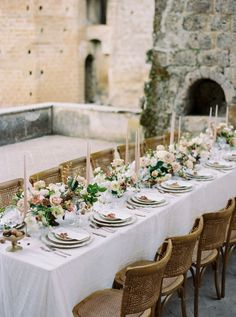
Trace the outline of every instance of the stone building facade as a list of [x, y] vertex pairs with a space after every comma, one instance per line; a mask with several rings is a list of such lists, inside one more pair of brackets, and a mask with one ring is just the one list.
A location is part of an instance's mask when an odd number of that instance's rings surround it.
[[[155, 0], [156, 7], [154, 29], [154, 44], [153, 53], [155, 57], [153, 74], [164, 73], [165, 77], [153, 78], [158, 81], [158, 86], [156, 92], [156, 101], [157, 105], [156, 116], [159, 128], [162, 129], [167, 126], [169, 113], [174, 109], [178, 114], [190, 116], [192, 115], [197, 116], [208, 115], [210, 106], [214, 108], [217, 103], [219, 106], [219, 114], [223, 116], [225, 114], [226, 106], [232, 104], [236, 95], [236, 0]], [[151, 107], [156, 107], [155, 103]]]
[[148, 67], [145, 63], [146, 52], [152, 45], [152, 34], [154, 7], [154, 0], [148, 0], [51, 0], [47, 1], [37, 0], [1, 0], [0, 5], [0, 31], [1, 35], [0, 46], [0, 107], [12, 106], [22, 104], [32, 104], [42, 102], [95, 103], [127, 108], [138, 108], [140, 98], [143, 94], [143, 85], [148, 73]]

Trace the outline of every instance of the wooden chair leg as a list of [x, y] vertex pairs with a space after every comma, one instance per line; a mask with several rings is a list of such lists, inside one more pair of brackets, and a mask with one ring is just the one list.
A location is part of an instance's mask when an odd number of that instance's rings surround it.
[[182, 317], [187, 317], [186, 306], [186, 273], [184, 276], [184, 279], [182, 287], [180, 291], [181, 301]]
[[221, 293], [219, 283], [219, 253], [214, 263], [213, 264], [214, 274], [215, 286], [217, 297], [217, 299], [221, 299]]
[[222, 273], [221, 290], [221, 298], [224, 298], [225, 296], [225, 291], [226, 275], [226, 271], [228, 259], [229, 254], [229, 250], [227, 246], [223, 255]]
[[161, 315], [161, 295], [160, 295], [155, 307], [155, 312], [154, 316], [156, 317], [160, 317]]
[[200, 280], [200, 267], [197, 266], [196, 268], [195, 277], [194, 294], [194, 317], [198, 317], [198, 306], [199, 296]]

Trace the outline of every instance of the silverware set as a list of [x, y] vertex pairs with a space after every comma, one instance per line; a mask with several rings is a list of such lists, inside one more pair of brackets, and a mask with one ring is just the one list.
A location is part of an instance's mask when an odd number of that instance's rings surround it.
[[59, 250], [55, 248], [44, 245], [45, 246], [40, 246], [40, 249], [46, 252], [53, 253], [64, 258], [68, 258], [66, 257], [71, 256], [71, 254], [61, 250]]

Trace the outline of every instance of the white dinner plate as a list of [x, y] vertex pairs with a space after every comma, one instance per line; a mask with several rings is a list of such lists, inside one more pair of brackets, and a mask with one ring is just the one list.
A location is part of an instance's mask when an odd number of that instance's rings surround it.
[[212, 167], [216, 169], [233, 169], [233, 165], [229, 163], [211, 161], [207, 161], [209, 162], [206, 162], [206, 166]]
[[[64, 241], [75, 241], [80, 242], [89, 239], [89, 234], [87, 231], [83, 230], [74, 229], [66, 227], [59, 227], [61, 228], [56, 228], [50, 231], [55, 235], [55, 237], [58, 239]], [[60, 234], [67, 234], [67, 238], [62, 238], [64, 237]]]
[[127, 204], [128, 204], [134, 207], [145, 208], [155, 208], [164, 206], [168, 204], [169, 203], [165, 200], [161, 203], [153, 205], [149, 204], [150, 205], [144, 204], [146, 205], [139, 203], [141, 202], [134, 202], [131, 198], [127, 200]]
[[[107, 211], [101, 211], [99, 212], [99, 216], [100, 216], [104, 219], [108, 221], [125, 221], [129, 219], [132, 215], [131, 214], [126, 212], [127, 211], [114, 210], [111, 210]], [[113, 215], [113, 217], [110, 217], [110, 215]]]
[[47, 237], [50, 241], [58, 244], [67, 245], [75, 245], [83, 243], [91, 238], [91, 234], [90, 236], [89, 232], [87, 236], [86, 239], [80, 240], [79, 241], [77, 240], [64, 240], [58, 239], [56, 235], [54, 233], [50, 232], [48, 232]]
[[48, 239], [46, 235], [42, 235], [41, 237], [41, 241], [45, 244], [49, 246], [63, 249], [72, 249], [77, 248], [88, 245], [89, 244], [93, 241], [93, 237], [91, 236], [89, 240], [85, 241], [84, 242], [73, 245], [69, 245], [58, 243], [53, 242]]
[[187, 182], [185, 182], [180, 180], [176, 181], [172, 180], [171, 181], [167, 181], [163, 183], [160, 184], [160, 186], [164, 188], [170, 190], [168, 189], [176, 191], [187, 190], [193, 187], [192, 186], [192, 185]]
[[134, 201], [143, 203], [148, 204], [158, 204], [163, 202], [166, 200], [162, 197], [157, 195], [158, 194], [152, 193], [141, 193], [134, 195], [132, 198]]
[[93, 216], [95, 220], [109, 224], [113, 224], [111, 223], [118, 224], [123, 223], [131, 219], [132, 217], [131, 213], [130, 215], [129, 213], [129, 218], [127, 218], [124, 220], [115, 220], [109, 219], [109, 220], [105, 218], [99, 213], [94, 213]]
[[94, 217], [94, 215], [91, 215], [89, 219], [90, 219], [90, 221], [94, 223], [102, 226], [113, 227], [120, 227], [129, 225], [135, 222], [137, 218], [135, 215], [132, 215], [132, 218], [122, 223], [108, 223], [101, 221], [96, 220]]

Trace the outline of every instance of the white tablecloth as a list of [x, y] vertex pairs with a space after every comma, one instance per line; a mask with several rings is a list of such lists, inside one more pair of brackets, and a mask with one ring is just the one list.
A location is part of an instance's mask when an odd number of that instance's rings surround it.
[[[229, 198], [236, 196], [236, 169], [226, 173], [216, 172], [217, 178], [210, 182], [195, 182], [194, 191], [175, 197], [166, 195], [169, 201], [168, 205], [153, 209], [143, 217], [137, 217], [137, 221], [132, 225], [117, 229], [115, 233], [106, 233], [106, 238], [96, 236], [93, 242], [89, 245], [79, 249], [67, 250], [72, 256], [65, 258], [60, 257], [52, 253], [48, 253], [40, 249], [41, 242], [36, 239], [26, 238], [21, 241], [24, 250], [14, 253], [5, 252], [6, 244], [0, 246], [0, 317], [72, 317], [72, 309], [74, 305], [91, 293], [99, 289], [111, 287], [115, 273], [129, 263], [142, 258], [152, 259], [157, 248], [167, 236], [185, 234], [190, 230], [196, 217], [207, 211], [214, 211], [224, 207]], [[139, 210], [133, 212], [144, 214]]]

